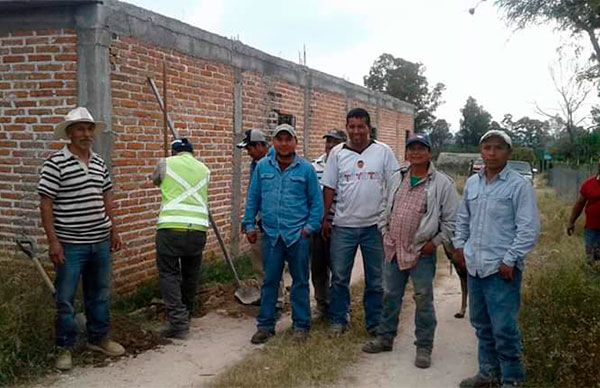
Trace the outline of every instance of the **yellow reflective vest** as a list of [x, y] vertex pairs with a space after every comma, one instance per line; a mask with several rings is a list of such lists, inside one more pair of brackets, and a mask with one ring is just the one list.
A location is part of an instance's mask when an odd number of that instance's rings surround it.
[[161, 207], [157, 225], [157, 229], [185, 229], [206, 231], [209, 225], [208, 210], [208, 185], [210, 177], [210, 170], [201, 162], [195, 159], [191, 153], [184, 152], [166, 159], [166, 174], [160, 185], [162, 197]]

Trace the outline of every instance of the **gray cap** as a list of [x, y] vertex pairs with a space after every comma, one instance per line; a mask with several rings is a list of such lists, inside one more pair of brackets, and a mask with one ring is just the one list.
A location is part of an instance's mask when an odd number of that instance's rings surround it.
[[425, 146], [431, 150], [432, 146], [429, 138], [426, 134], [422, 134], [418, 133], [420, 134], [414, 134], [409, 137], [406, 142], [406, 147], [408, 147], [413, 144], [417, 144], [415, 143], [421, 144]]
[[332, 129], [327, 133], [323, 136], [324, 139], [329, 138], [335, 139], [339, 141], [345, 142], [347, 140], [347, 136], [345, 132], [341, 130]]
[[276, 137], [279, 133], [284, 132], [285, 132], [289, 133], [292, 137], [297, 138], [296, 133], [294, 129], [291, 125], [287, 124], [281, 124], [276, 127], [273, 134], [273, 137]]
[[266, 137], [263, 132], [259, 129], [253, 129], [245, 131], [245, 136], [243, 140], [235, 146], [238, 148], [243, 148], [247, 147], [250, 143], [267, 143]]
[[486, 140], [491, 137], [498, 137], [502, 139], [511, 149], [512, 147], [512, 141], [508, 134], [504, 131], [500, 130], [488, 130], [480, 139], [479, 144], [481, 144]]

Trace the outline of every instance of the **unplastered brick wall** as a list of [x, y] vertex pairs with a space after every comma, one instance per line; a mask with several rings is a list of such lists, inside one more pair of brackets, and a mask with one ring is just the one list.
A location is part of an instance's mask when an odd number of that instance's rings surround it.
[[41, 30], [6, 33], [0, 35], [0, 251], [15, 252], [14, 237], [21, 235], [33, 238], [42, 246], [45, 242], [41, 226], [39, 211], [39, 199], [36, 188], [42, 163], [53, 152], [64, 145], [53, 139], [53, 128], [76, 103], [77, 90], [76, 79], [77, 64], [76, 49], [77, 37], [73, 30]]
[[[115, 255], [115, 280], [117, 288], [125, 292], [155, 273], [154, 254], [155, 225], [160, 206], [160, 191], [149, 181], [149, 176], [164, 153], [163, 142], [163, 115], [148, 83], [147, 77], [152, 77], [163, 95], [163, 61], [167, 62], [167, 101], [169, 113], [180, 136], [190, 138], [196, 153], [211, 170], [211, 180], [209, 188], [209, 203], [215, 220], [225, 240], [229, 242], [231, 231], [230, 225], [231, 203], [233, 120], [233, 69], [227, 66], [190, 57], [180, 53], [151, 46], [132, 38], [116, 38], [110, 47], [113, 114], [113, 130], [115, 134], [113, 152], [113, 174], [115, 178], [115, 196], [118, 217], [123, 239], [126, 243], [123, 251]], [[220, 253], [214, 236], [210, 233], [204, 254], [209, 258]]]

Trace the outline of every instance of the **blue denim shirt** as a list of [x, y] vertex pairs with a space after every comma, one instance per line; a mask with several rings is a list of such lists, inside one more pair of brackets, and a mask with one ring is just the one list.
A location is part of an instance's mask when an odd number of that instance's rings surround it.
[[523, 263], [526, 255], [533, 249], [540, 232], [540, 224], [535, 194], [532, 184], [515, 171], [506, 166], [491, 183], [487, 183], [484, 170], [466, 180], [463, 198], [456, 219], [455, 235], [453, 242], [456, 249], [463, 249], [468, 273], [473, 276], [486, 277], [498, 272], [501, 263], [523, 270]]
[[255, 230], [255, 217], [260, 210], [264, 232], [276, 243], [278, 237], [282, 238], [286, 246], [290, 246], [300, 239], [302, 229], [309, 233], [313, 233], [319, 230], [323, 212], [323, 199], [316, 173], [309, 162], [296, 155], [293, 162], [282, 172], [273, 153], [272, 153], [258, 162], [252, 176], [247, 198], [245, 213], [242, 223], [245, 231], [250, 232]]

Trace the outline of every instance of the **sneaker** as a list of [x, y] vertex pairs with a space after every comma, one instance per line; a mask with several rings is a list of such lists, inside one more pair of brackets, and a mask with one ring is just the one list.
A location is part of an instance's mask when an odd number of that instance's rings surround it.
[[523, 382], [511, 381], [504, 381], [502, 384], [501, 388], [508, 388], [519, 387], [523, 387]]
[[274, 336], [274, 332], [261, 329], [258, 329], [252, 337], [251, 339], [251, 343], [254, 344], [262, 344], [266, 342], [273, 336]]
[[363, 346], [362, 351], [366, 353], [372, 353], [370, 354], [378, 353], [386, 351], [392, 351], [393, 347], [393, 339], [388, 337], [382, 336], [376, 336], [375, 338], [369, 341]]
[[307, 341], [308, 337], [308, 331], [304, 330], [294, 330], [293, 333], [292, 337], [292, 341], [296, 343], [304, 343]]
[[56, 359], [55, 363], [55, 367], [60, 370], [62, 371], [66, 371], [72, 369], [72, 355], [70, 350], [65, 349], [61, 349]]
[[124, 347], [118, 343], [109, 339], [105, 339], [96, 344], [88, 342], [86, 347], [91, 350], [97, 351], [109, 356], [114, 357], [124, 355], [125, 351]]
[[172, 326], [168, 326], [166, 327], [160, 331], [160, 336], [163, 338], [177, 339], [184, 340], [186, 339], [189, 333], [189, 329], [178, 329], [172, 327]]
[[346, 327], [338, 324], [331, 324], [329, 328], [328, 334], [329, 338], [339, 338], [343, 335], [346, 330]]
[[430, 349], [422, 348], [417, 348], [416, 353], [416, 355], [414, 363], [416, 367], [424, 369], [429, 368], [431, 364], [431, 351]]
[[492, 388], [499, 387], [500, 383], [498, 379], [494, 377], [486, 376], [480, 375], [482, 374], [477, 374], [477, 375], [467, 378], [461, 381], [459, 385], [460, 388]]

